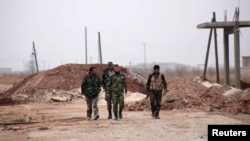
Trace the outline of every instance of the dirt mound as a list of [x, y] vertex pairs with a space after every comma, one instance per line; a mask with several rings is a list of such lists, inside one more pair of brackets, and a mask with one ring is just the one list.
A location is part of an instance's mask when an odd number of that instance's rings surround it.
[[0, 106], [14, 105], [17, 104], [26, 103], [23, 101], [16, 101], [10, 98], [6, 97], [4, 98], [0, 98]]
[[[104, 71], [107, 67], [104, 63], [103, 65], [99, 64], [90, 64], [86, 65], [80, 64], [66, 64], [68, 65], [63, 65], [50, 70], [31, 75], [25, 78], [19, 82], [13, 85], [14, 86], [2, 94], [5, 97], [7, 97], [19, 94], [24, 94], [28, 96], [29, 98], [32, 97], [39, 97], [39, 93], [40, 94], [45, 91], [49, 91], [58, 90], [71, 91], [69, 90], [80, 88], [83, 78], [88, 72], [88, 71], [91, 66], [95, 66], [97, 69], [97, 73], [100, 78], [102, 77], [103, 69]], [[129, 75], [126, 75], [128, 83], [128, 90], [132, 92], [144, 92], [144, 87], [142, 84], [138, 83], [132, 79]], [[121, 68], [124, 73], [128, 70], [126, 68]]]
[[[168, 83], [168, 90], [167, 94], [163, 95], [161, 109], [165, 110], [182, 109], [191, 108], [200, 109], [206, 111], [218, 111], [236, 113], [250, 113], [250, 101], [248, 100], [241, 100], [237, 101], [231, 100], [221, 94], [225, 92], [230, 89], [230, 88], [226, 86], [218, 87], [212, 87], [208, 88], [203, 85], [202, 84], [195, 81], [194, 82], [192, 78], [179, 78], [175, 80], [172, 80], [174, 81]], [[149, 99], [145, 99], [139, 102], [138, 101], [135, 105], [127, 106], [128, 110], [134, 111], [139, 110], [137, 111], [144, 110], [150, 110], [150, 103]]]
[[250, 88], [250, 83], [244, 82], [245, 81], [240, 81], [241, 83], [241, 89], [245, 89]]

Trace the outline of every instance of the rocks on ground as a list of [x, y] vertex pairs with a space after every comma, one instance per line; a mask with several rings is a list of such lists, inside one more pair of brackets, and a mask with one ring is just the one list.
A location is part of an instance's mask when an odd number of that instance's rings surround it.
[[[197, 79], [187, 78], [178, 78], [168, 83], [168, 93], [163, 95], [161, 109], [165, 110], [184, 109], [188, 109], [193, 108], [202, 110], [207, 111], [217, 111], [235, 113], [243, 113], [250, 114], [250, 89], [241, 90], [233, 88], [229, 86], [222, 86], [217, 84], [215, 85], [209, 84], [208, 82], [198, 81]], [[133, 105], [127, 105], [126, 109], [133, 111], [150, 110], [150, 103], [149, 99], [144, 99], [144, 100], [137, 102]]]
[[[80, 100], [84, 98], [81, 94], [79, 89], [83, 78], [88, 72], [88, 69], [92, 66], [96, 66], [98, 75], [101, 79], [103, 70], [107, 67], [106, 65], [94, 64], [85, 65], [79, 64], [66, 64], [68, 65], [63, 65], [50, 70], [31, 75], [19, 81], [6, 91], [0, 95], [0, 105], [10, 105], [31, 102], [64, 102]], [[193, 109], [191, 108], [200, 109], [206, 111], [216, 111], [236, 113], [250, 113], [250, 88], [245, 87], [245, 90], [236, 89], [229, 86], [223, 86], [216, 83], [212, 83], [205, 81], [198, 77], [194, 78], [180, 78], [168, 82], [168, 92], [163, 95], [161, 108], [166, 110], [183, 109]], [[150, 110], [150, 104], [149, 99], [142, 99], [146, 96], [140, 94], [145, 92], [145, 82], [141, 83], [133, 76], [132, 70], [126, 68], [122, 68], [122, 72], [125, 73], [127, 79], [128, 89], [131, 93], [126, 97], [128, 101], [138, 101], [134, 104], [127, 104], [126, 108], [131, 111], [135, 111]], [[104, 93], [102, 91], [101, 96], [101, 101], [105, 102], [103, 97]], [[243, 86], [247, 86], [246, 82]]]
[[[6, 98], [13, 101], [9, 102], [1, 103], [0, 105], [6, 105], [15, 103], [32, 102], [43, 102], [48, 101], [48, 97], [52, 97], [52, 101], [69, 101], [81, 98], [81, 94], [79, 90], [83, 79], [86, 74], [87, 74], [90, 67], [95, 66], [97, 69], [97, 74], [101, 80], [103, 71], [108, 67], [104, 64], [90, 64], [86, 65], [80, 64], [66, 64], [68, 65], [63, 65], [50, 70], [45, 71], [35, 74], [29, 76], [16, 83], [10, 88], [6, 91], [0, 94], [0, 98]], [[128, 87], [128, 90], [132, 92], [139, 92], [144, 93], [144, 85], [138, 82], [131, 77], [131, 72], [126, 68], [122, 68], [122, 72], [126, 75]]]

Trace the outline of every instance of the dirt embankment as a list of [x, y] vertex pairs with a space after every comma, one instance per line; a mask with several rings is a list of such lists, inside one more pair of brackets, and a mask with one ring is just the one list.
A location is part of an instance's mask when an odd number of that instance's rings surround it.
[[[246, 94], [246, 98], [242, 99], [231, 99], [223, 95], [224, 93], [228, 91], [233, 88], [226, 86], [217, 86], [207, 87], [196, 81], [192, 78], [178, 78], [168, 83], [168, 92], [163, 95], [162, 102], [162, 110], [166, 109], [170, 110], [175, 109], [200, 109], [206, 111], [218, 111], [234, 113], [250, 113], [250, 91], [245, 90]], [[91, 66], [95, 66], [97, 69], [97, 73], [100, 78], [102, 77], [102, 73], [107, 67], [106, 65], [94, 64], [87, 65], [77, 64], [66, 64], [68, 65], [63, 65], [50, 70], [31, 75], [15, 83], [12, 88], [6, 91], [2, 94], [0, 94], [0, 105], [7, 105], [23, 103], [28, 102], [40, 102], [41, 97], [47, 93], [51, 93], [55, 90], [59, 90], [67, 92], [71, 92], [73, 90], [79, 89], [83, 78], [88, 72], [88, 70]], [[126, 68], [122, 68], [122, 72], [126, 73], [128, 87], [128, 91], [135, 92], [145, 93], [145, 89], [143, 84], [139, 83], [135, 80], [132, 77], [131, 71]], [[127, 105], [127, 109], [131, 111], [135, 111], [150, 110], [150, 104], [149, 99], [144, 99], [144, 100], [137, 102], [133, 105]], [[18, 96], [24, 99], [20, 100], [13, 99], [13, 96]]]
[[[58, 90], [69, 91], [71, 90], [80, 88], [82, 81], [84, 77], [88, 72], [88, 71], [91, 66], [95, 66], [97, 69], [97, 74], [101, 80], [103, 71], [107, 68], [107, 65], [93, 64], [84, 65], [80, 64], [66, 64], [68, 65], [63, 65], [50, 70], [31, 75], [14, 84], [12, 88], [9, 89], [2, 94], [0, 96], [6, 99], [4, 100], [3, 99], [1, 105], [7, 105], [10, 103], [15, 103], [28, 102], [31, 98], [33, 102], [35, 98], [38, 97], [46, 92], [51, 92], [54, 90]], [[123, 67], [121, 71], [125, 73], [127, 78], [128, 90], [132, 92], [144, 92], [144, 85], [139, 83], [138, 82], [134, 80], [127, 73], [127, 69]], [[21, 101], [8, 102], [4, 104], [5, 100], [13, 96], [18, 94], [28, 95], [28, 99]]]
[[[227, 97], [223, 96], [223, 92], [224, 93], [232, 88], [227, 86], [215, 87], [217, 86], [209, 87], [209, 88], [195, 81], [191, 78], [178, 78], [168, 83], [168, 91], [167, 93], [163, 95], [161, 109], [171, 110], [176, 109], [189, 109], [191, 108], [196, 109], [200, 109], [206, 111], [217, 111], [235, 113], [245, 113], [249, 114], [250, 112], [250, 98], [236, 100], [230, 99]], [[140, 101], [133, 105], [128, 106], [127, 108], [131, 111], [135, 111], [150, 110], [150, 103], [149, 99], [145, 99], [141, 101]]]

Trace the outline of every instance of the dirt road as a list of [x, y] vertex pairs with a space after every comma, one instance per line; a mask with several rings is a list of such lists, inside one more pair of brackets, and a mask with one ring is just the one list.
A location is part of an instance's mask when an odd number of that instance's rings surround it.
[[[50, 140], [57, 141], [88, 141], [93, 140], [97, 141], [101, 140], [116, 141], [116, 140], [123, 141], [137, 141], [141, 140], [146, 141], [199, 141], [207, 141], [207, 124], [249, 124], [250, 120], [249, 115], [232, 115], [228, 114], [224, 115], [221, 113], [208, 113], [200, 111], [196, 111], [192, 110], [188, 111], [161, 111], [160, 115], [161, 119], [157, 120], [150, 117], [150, 111], [131, 112], [129, 111], [124, 111], [124, 119], [117, 121], [111, 120], [107, 120], [107, 115], [106, 106], [100, 103], [99, 107], [100, 115], [100, 119], [95, 121], [93, 120], [90, 121], [86, 120], [86, 106], [85, 101], [78, 101], [80, 102], [68, 103], [39, 103], [10, 106], [0, 106], [0, 141], [12, 141], [16, 140], [21, 141], [27, 140], [32, 141], [46, 141]], [[20, 123], [18, 124], [10, 124], [12, 123]]]

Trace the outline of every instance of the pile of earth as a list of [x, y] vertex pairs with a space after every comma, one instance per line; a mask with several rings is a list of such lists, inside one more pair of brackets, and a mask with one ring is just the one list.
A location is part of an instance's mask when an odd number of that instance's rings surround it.
[[[82, 81], [85, 75], [87, 74], [90, 67], [95, 66], [97, 69], [97, 74], [101, 79], [103, 71], [107, 68], [107, 65], [103, 64], [90, 64], [86, 65], [84, 64], [67, 64], [55, 68], [50, 70], [45, 71], [35, 74], [29, 76], [14, 84], [11, 88], [4, 92], [0, 95], [3, 98], [12, 98], [18, 95], [18, 96], [22, 98], [24, 100], [20, 100], [27, 102], [27, 101], [34, 102], [39, 101], [39, 98], [46, 93], [54, 93], [58, 91], [66, 92], [71, 91], [75, 91], [75, 90], [80, 88]], [[122, 72], [126, 75], [128, 88], [128, 91], [135, 92], [145, 93], [144, 85], [140, 83], [139, 83], [131, 77], [130, 71], [126, 68], [122, 67]], [[20, 103], [20, 101], [15, 101], [14, 99], [14, 102], [9, 102], [5, 103], [5, 105], [9, 104], [10, 103]], [[4, 102], [0, 104], [4, 105]]]
[[[178, 78], [168, 83], [168, 92], [165, 94], [163, 94], [162, 101], [161, 110], [188, 109], [198, 109], [206, 111], [216, 111], [234, 113], [245, 113], [250, 114], [250, 89], [246, 89], [243, 91], [237, 90], [241, 93], [236, 94], [232, 97], [226, 96], [222, 94], [226, 93], [234, 88], [227, 86], [216, 86], [206, 87], [201, 83], [196, 81], [192, 78]], [[132, 105], [126, 105], [126, 108], [131, 111], [135, 111], [150, 110], [150, 103], [149, 98], [139, 101]]]

